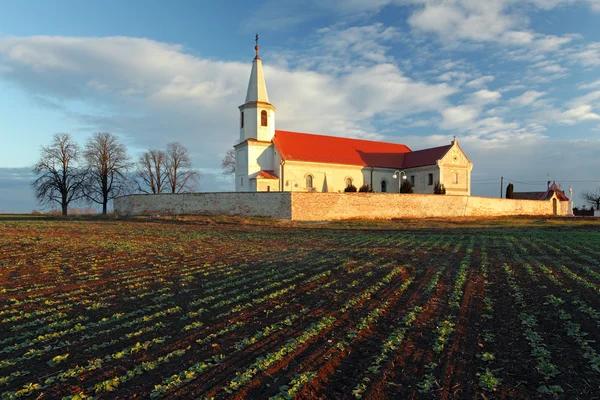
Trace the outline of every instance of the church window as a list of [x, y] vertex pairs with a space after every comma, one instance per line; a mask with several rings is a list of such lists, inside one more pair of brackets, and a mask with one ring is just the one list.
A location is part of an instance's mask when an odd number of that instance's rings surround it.
[[413, 175], [410, 176], [410, 181], [413, 186], [415, 185], [415, 176]]
[[387, 182], [386, 180], [382, 180], [381, 183], [381, 192], [385, 193], [386, 191], [387, 193]]
[[455, 173], [454, 179], [454, 183], [457, 184], [459, 183], [459, 173]]
[[241, 112], [240, 121], [240, 128], [243, 128], [244, 126], [244, 112]]
[[346, 188], [347, 187], [353, 186], [353, 182], [352, 178], [349, 177], [345, 179]]
[[429, 186], [433, 185], [433, 174], [429, 173], [431, 174], [428, 174], [428, 185], [431, 185]]
[[306, 178], [306, 188], [311, 189], [313, 188], [313, 176], [311, 175], [307, 175]]
[[266, 127], [268, 124], [267, 117], [267, 113], [264, 109], [262, 112], [261, 110], [261, 126], [262, 126]]
[[240, 186], [243, 186], [243, 177], [241, 177], [240, 180]]

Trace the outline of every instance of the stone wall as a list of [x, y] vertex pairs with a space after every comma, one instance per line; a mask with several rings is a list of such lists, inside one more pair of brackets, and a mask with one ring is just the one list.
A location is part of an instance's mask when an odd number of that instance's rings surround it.
[[226, 215], [259, 216], [287, 219], [291, 219], [291, 198], [289, 193], [245, 192], [227, 192], [223, 193], [196, 193], [174, 194], [140, 195], [132, 195], [116, 198], [113, 203], [116, 214], [128, 216], [135, 215]]
[[[289, 192], [228, 192], [223, 193], [168, 194], [150, 195], [131, 195], [115, 199], [114, 206], [116, 212], [121, 215], [226, 215], [259, 216], [302, 221], [336, 220], [358, 218], [366, 219], [479, 217], [519, 215], [553, 215], [552, 201], [540, 201], [488, 198], [484, 197], [416, 194], [404, 195], [380, 193], [317, 193]], [[558, 208], [559, 215], [565, 215], [567, 207], [562, 204]]]
[[402, 218], [453, 217], [472, 216], [477, 217], [517, 215], [553, 215], [552, 203], [548, 201], [536, 201], [463, 196], [410, 194], [406, 195], [371, 193], [292, 193], [292, 219], [308, 221], [315, 220], [334, 220], [354, 218], [377, 219]]

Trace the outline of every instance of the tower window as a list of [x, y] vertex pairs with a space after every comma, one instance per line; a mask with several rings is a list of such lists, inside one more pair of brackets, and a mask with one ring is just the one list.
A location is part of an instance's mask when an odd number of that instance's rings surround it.
[[311, 175], [307, 175], [306, 178], [306, 188], [311, 189], [313, 188], [313, 176]]
[[387, 193], [387, 182], [386, 180], [382, 180], [381, 183], [381, 192], [385, 193], [386, 191]]
[[261, 126], [268, 126], [267, 113], [264, 109], [262, 112], [261, 110]]
[[244, 112], [241, 112], [240, 119], [240, 128], [243, 128], [244, 126]]

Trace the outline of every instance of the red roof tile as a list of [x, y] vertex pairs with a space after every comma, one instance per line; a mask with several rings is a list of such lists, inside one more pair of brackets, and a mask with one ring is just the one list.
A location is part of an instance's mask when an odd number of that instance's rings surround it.
[[559, 201], [568, 201], [569, 199], [559, 187], [554, 182], [547, 191], [543, 192], [513, 192], [513, 199], [530, 200], [548, 200], [552, 198], [555, 192]]
[[405, 154], [403, 159], [402, 168], [412, 168], [422, 166], [432, 165], [436, 164], [437, 160], [441, 159], [452, 146], [453, 145], [447, 145], [438, 147], [426, 149], [415, 151]]
[[279, 177], [274, 174], [274, 171], [268, 171], [262, 170], [253, 178], [250, 179], [279, 179]]
[[525, 200], [546, 200], [546, 192], [513, 192], [513, 197], [514, 199]]
[[398, 144], [320, 135], [283, 131], [277, 130], [273, 139], [274, 143], [284, 160], [364, 166], [370, 166], [390, 168], [402, 168], [403, 155], [412, 151], [404, 144]]

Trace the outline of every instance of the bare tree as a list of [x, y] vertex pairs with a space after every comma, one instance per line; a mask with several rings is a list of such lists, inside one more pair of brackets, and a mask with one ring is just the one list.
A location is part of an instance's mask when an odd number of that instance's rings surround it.
[[223, 159], [222, 160], [221, 164], [223, 171], [223, 175], [234, 175], [236, 170], [236, 161], [235, 157], [236, 153], [234, 148], [230, 148], [226, 153]]
[[595, 207], [596, 210], [600, 210], [600, 187], [599, 187], [594, 190], [585, 191], [581, 193], [580, 197], [588, 204], [593, 207]]
[[39, 176], [32, 184], [37, 200], [41, 204], [60, 204], [63, 215], [67, 216], [69, 204], [84, 197], [84, 186], [86, 179], [87, 170], [80, 166], [80, 148], [68, 133], [56, 133], [50, 146], [41, 148], [41, 157], [33, 168], [33, 172]]
[[136, 179], [136, 183], [139, 191], [146, 193], [151, 193], [155, 194], [163, 192], [167, 187], [168, 184], [166, 174], [166, 153], [161, 150], [150, 149], [141, 155], [137, 164]]
[[128, 185], [127, 172], [131, 169], [132, 165], [129, 160], [125, 146], [119, 142], [116, 136], [110, 133], [95, 133], [86, 143], [84, 156], [87, 162], [89, 170], [89, 176], [88, 185], [86, 185], [86, 196], [89, 200], [102, 205], [102, 213], [106, 215], [108, 201], [128, 192]]
[[168, 190], [172, 193], [178, 193], [196, 190], [200, 176], [199, 171], [193, 168], [188, 153], [188, 149], [178, 142], [172, 142], [167, 145], [165, 164], [168, 186]]

